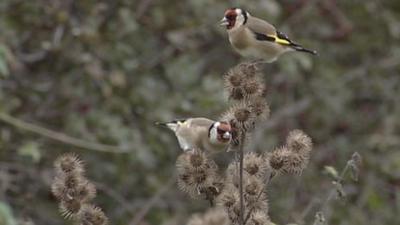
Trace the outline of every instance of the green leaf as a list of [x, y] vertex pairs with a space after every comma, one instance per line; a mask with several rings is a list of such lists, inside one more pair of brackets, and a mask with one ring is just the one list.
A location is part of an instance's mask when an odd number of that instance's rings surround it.
[[12, 210], [8, 204], [4, 202], [0, 202], [0, 224], [5, 225], [17, 225], [16, 221], [13, 215]]
[[325, 172], [330, 175], [331, 175], [336, 181], [339, 177], [337, 170], [334, 167], [330, 166], [325, 166], [324, 169]]
[[31, 141], [23, 144], [18, 150], [18, 154], [22, 156], [27, 156], [31, 158], [32, 160], [32, 161], [36, 163], [40, 161], [41, 157], [40, 147], [38, 143], [36, 142]]

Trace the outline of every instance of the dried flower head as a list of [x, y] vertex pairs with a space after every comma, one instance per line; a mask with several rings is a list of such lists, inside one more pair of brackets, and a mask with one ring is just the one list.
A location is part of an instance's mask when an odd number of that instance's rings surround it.
[[216, 173], [218, 169], [218, 167], [214, 161], [210, 159], [209, 158], [205, 152], [201, 151], [188, 151], [183, 153], [178, 157], [178, 158], [176, 162], [176, 166], [179, 174], [180, 173], [187, 172], [188, 170], [192, 171], [205, 170], [208, 172]]
[[196, 198], [200, 198], [202, 193], [207, 194], [211, 190], [216, 190], [212, 192], [215, 192], [219, 194], [218, 187], [214, 186], [221, 183], [218, 181], [217, 172], [218, 168], [214, 161], [209, 159], [204, 152], [186, 152], [180, 155], [177, 160], [176, 164], [178, 175], [178, 185], [182, 191], [188, 193], [191, 197]]
[[70, 175], [66, 175], [64, 176], [56, 177], [52, 185], [52, 192], [55, 197], [60, 201], [69, 201], [73, 200], [78, 201], [81, 203], [89, 202], [94, 198], [96, 194], [96, 190], [95, 186], [84, 178]]
[[224, 208], [230, 208], [232, 207], [240, 201], [239, 193], [237, 188], [231, 185], [227, 185], [223, 190], [221, 194], [219, 195], [217, 199], [217, 203], [218, 205], [223, 207]]
[[233, 129], [237, 128], [238, 129], [245, 132], [249, 131], [253, 129], [254, 129], [255, 123], [255, 118], [256, 120], [255, 114], [250, 106], [247, 101], [243, 101], [238, 103], [237, 103], [230, 107], [222, 116], [222, 121], [229, 121]]
[[268, 104], [265, 98], [261, 97], [256, 97], [258, 98], [253, 98], [248, 104], [250, 108], [252, 113], [254, 113], [257, 119], [257, 120], [262, 121], [268, 118], [270, 114], [270, 109]]
[[98, 207], [90, 204], [87, 204], [83, 205], [78, 215], [78, 220], [80, 225], [107, 225], [108, 223], [108, 219], [105, 215], [103, 211]]
[[306, 135], [303, 131], [299, 130], [294, 130], [289, 133], [289, 134], [286, 141], [287, 142], [287, 146], [289, 150], [295, 152], [296, 154], [307, 155], [309, 154], [312, 149], [312, 142], [310, 137]]
[[247, 78], [251, 78], [255, 76], [260, 72], [260, 68], [257, 65], [257, 63], [245, 62], [243, 63], [242, 63], [233, 68], [233, 70], [238, 72], [239, 73], [243, 76]]
[[297, 154], [285, 147], [282, 147], [278, 149], [269, 154], [268, 159], [271, 167], [279, 173], [289, 174], [300, 175], [301, 173], [308, 163], [308, 155], [303, 155]]
[[243, 63], [230, 70], [224, 75], [225, 85], [224, 85], [230, 99], [237, 100], [239, 101], [256, 96], [261, 96], [264, 92], [264, 82], [258, 74], [259, 69], [257, 68], [256, 64], [248, 63]]
[[219, 207], [215, 207], [208, 210], [207, 211], [207, 212], [202, 215], [196, 214], [191, 217], [188, 222], [187, 225], [230, 225], [229, 219], [228, 219], [227, 215], [223, 209]]
[[76, 199], [73, 199], [69, 200], [61, 201], [59, 205], [59, 210], [62, 216], [66, 219], [72, 219], [76, 218], [76, 216], [81, 208], [81, 204], [82, 205], [80, 201]]
[[249, 152], [251, 153], [246, 153], [244, 156], [244, 165], [243, 167], [246, 172], [251, 176], [255, 176], [259, 178], [265, 178], [267, 172], [269, 168], [269, 163], [266, 163], [263, 157], [253, 152]]
[[58, 174], [71, 173], [75, 173], [78, 175], [83, 175], [84, 171], [83, 163], [82, 162], [76, 154], [72, 153], [67, 153], [57, 158], [54, 164], [55, 166], [56, 171]]
[[261, 210], [257, 210], [253, 212], [252, 212], [251, 216], [249, 220], [249, 225], [267, 225], [271, 224], [271, 222], [268, 215], [267, 215], [266, 211]]
[[262, 181], [262, 180], [256, 177], [252, 176], [248, 176], [244, 181], [244, 197], [246, 204], [247, 208], [254, 208], [262, 210], [268, 210], [268, 204], [267, 206], [266, 196], [264, 193], [265, 184]]

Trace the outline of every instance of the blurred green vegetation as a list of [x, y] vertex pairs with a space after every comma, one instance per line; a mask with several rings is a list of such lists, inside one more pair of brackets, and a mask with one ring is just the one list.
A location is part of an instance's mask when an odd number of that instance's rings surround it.
[[[175, 137], [169, 132], [154, 126], [154, 122], [193, 116], [219, 117], [227, 105], [222, 86], [222, 74], [242, 59], [230, 48], [225, 30], [217, 25], [226, 8], [233, 6], [229, 1], [213, 0], [166, 1], [146, 0], [35, 0], [0, 0], [0, 220], [8, 225], [19, 224], [57, 225], [66, 223], [57, 212], [57, 204], [49, 191], [52, 175], [52, 162], [60, 154], [70, 151], [78, 152], [86, 162], [88, 177], [97, 183], [99, 195], [96, 199], [114, 224], [128, 224], [142, 207], [173, 178], [175, 159], [180, 152]], [[282, 143], [289, 130], [300, 128], [310, 135], [316, 144], [308, 169], [300, 178], [284, 177], [273, 182], [270, 189], [270, 216], [276, 224], [300, 223], [311, 224], [319, 207], [318, 199], [323, 200], [332, 186], [330, 177], [324, 173], [324, 166], [334, 166], [339, 172], [354, 151], [358, 151], [364, 159], [359, 182], [345, 181], [346, 200], [332, 201], [327, 224], [393, 225], [400, 224], [400, 62], [400, 2], [396, 0], [366, 0], [362, 1], [332, 0], [255, 0], [238, 2], [254, 15], [268, 20], [298, 42], [320, 52], [318, 57], [295, 53], [284, 55], [279, 61], [264, 66], [271, 108], [271, 119], [256, 151], [267, 151]], [[140, 224], [181, 224], [191, 213], [204, 211], [208, 203], [189, 200], [173, 184], [156, 202]], [[87, 142], [115, 146], [126, 153], [107, 153], [96, 151], [96, 147], [84, 148], [58, 141], [61, 135], [78, 138]], [[7, 114], [35, 126], [31, 129], [11, 123]], [[43, 133], [37, 126], [58, 132], [45, 136], [31, 131]], [[308, 214], [302, 215], [304, 208], [311, 202], [316, 202]]]

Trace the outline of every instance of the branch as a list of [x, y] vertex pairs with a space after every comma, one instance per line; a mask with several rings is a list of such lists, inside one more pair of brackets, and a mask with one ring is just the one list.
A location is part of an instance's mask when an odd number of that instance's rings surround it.
[[67, 135], [63, 133], [54, 131], [37, 125], [26, 122], [14, 117], [4, 113], [0, 113], [0, 120], [13, 126], [19, 129], [29, 131], [51, 139], [59, 141], [64, 143], [70, 145], [81, 148], [95, 151], [111, 153], [128, 153], [128, 148], [123, 148], [116, 146], [107, 145], [95, 142], [91, 142], [73, 137]]

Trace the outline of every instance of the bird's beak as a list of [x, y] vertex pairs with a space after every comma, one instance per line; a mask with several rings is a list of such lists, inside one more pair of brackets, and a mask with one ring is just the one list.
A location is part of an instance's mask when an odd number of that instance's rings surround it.
[[223, 136], [224, 139], [230, 139], [231, 137], [230, 131], [229, 133], [228, 131], [224, 133]]
[[220, 21], [220, 25], [222, 26], [226, 26], [229, 25], [229, 22], [226, 17], [223, 17]]

